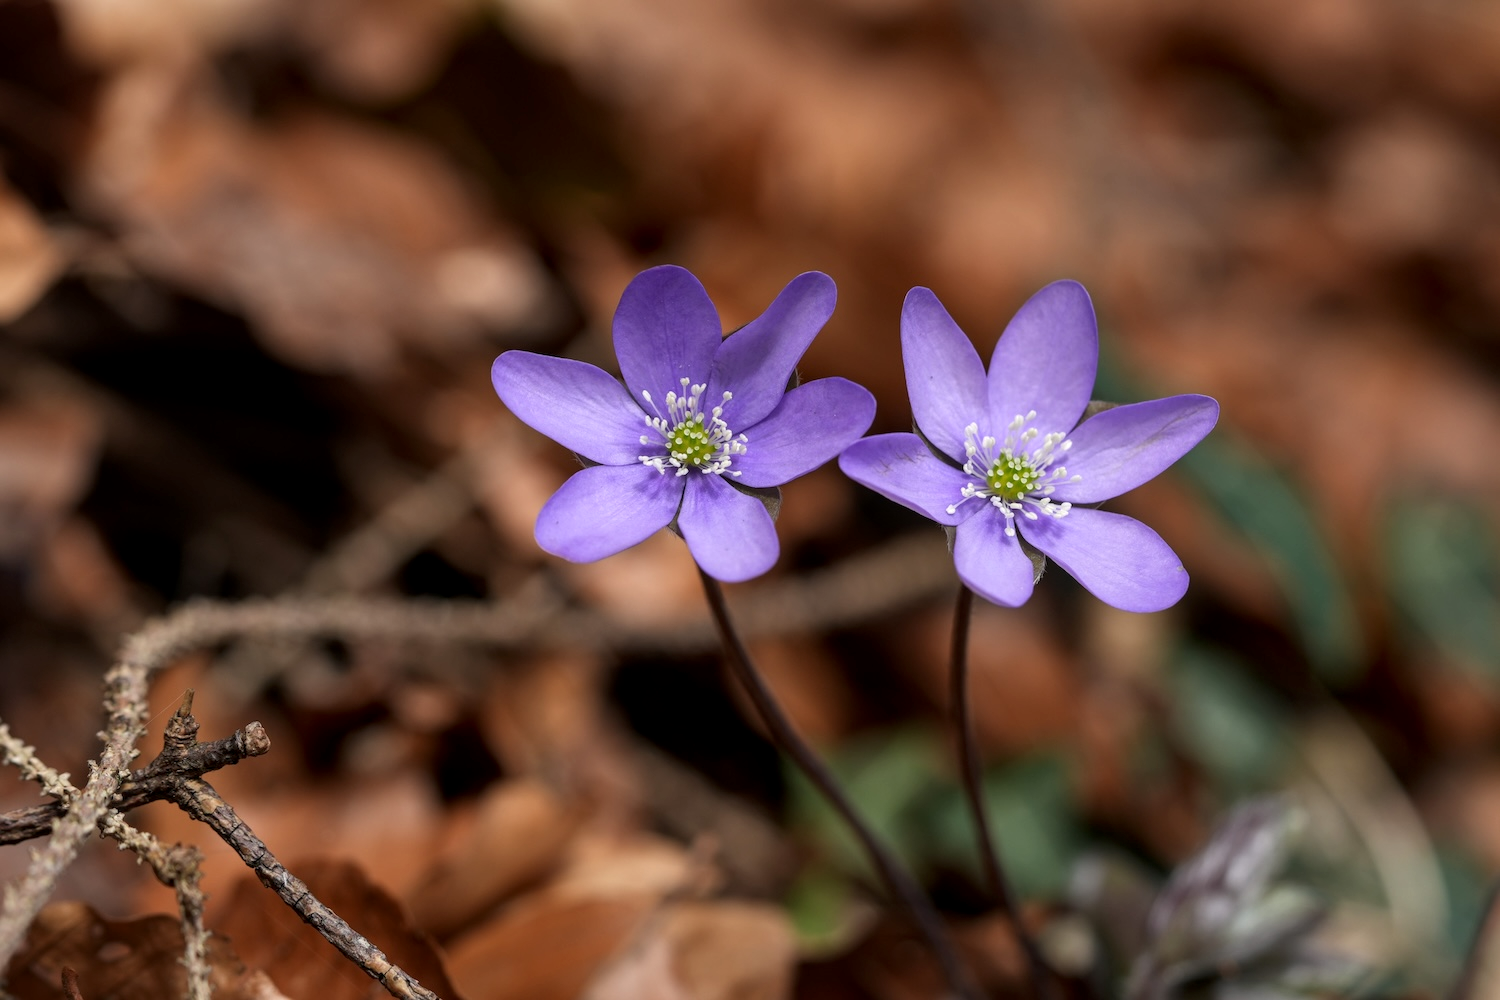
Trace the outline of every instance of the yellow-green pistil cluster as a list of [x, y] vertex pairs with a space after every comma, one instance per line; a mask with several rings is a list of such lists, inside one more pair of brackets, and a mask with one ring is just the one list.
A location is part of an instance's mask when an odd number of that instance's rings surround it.
[[[980, 438], [978, 424], [970, 424], [965, 429], [966, 461], [962, 469], [974, 479], [962, 487], [960, 500], [947, 508], [948, 514], [956, 513], [959, 504], [976, 497], [984, 497], [1011, 521], [1019, 514], [1032, 521], [1043, 515], [1058, 518], [1065, 516], [1072, 506], [1069, 502], [1056, 503], [1050, 497], [1058, 483], [1079, 481], [1080, 476], [1069, 477], [1065, 466], [1053, 464], [1072, 446], [1065, 433], [1056, 432], [1042, 435], [1037, 428], [1026, 426], [1038, 416], [1034, 410], [1025, 415], [1016, 415], [1007, 427], [1004, 442], [988, 435]], [[1014, 524], [1007, 523], [1006, 535], [1015, 536]]]
[[666, 436], [666, 443], [670, 456], [682, 464], [700, 467], [708, 462], [718, 449], [704, 425], [704, 415], [699, 413], [671, 430]]
[[1032, 491], [1042, 474], [1028, 459], [1005, 450], [994, 461], [985, 477], [990, 493], [1008, 502], [1020, 501], [1026, 494]]
[[649, 392], [643, 390], [641, 395], [658, 416], [646, 416], [647, 425], [658, 435], [659, 441], [643, 434], [639, 440], [642, 445], [663, 445], [666, 455], [640, 455], [639, 460], [663, 473], [671, 471], [678, 476], [684, 476], [693, 468], [705, 473], [739, 476], [740, 472], [730, 468], [734, 456], [746, 453], [746, 437], [733, 433], [723, 418], [724, 405], [732, 399], [732, 393], [724, 391], [721, 403], [706, 414], [702, 410], [702, 397], [707, 388], [707, 384], [692, 384], [689, 378], [679, 380], [684, 393], [669, 390], [665, 400], [666, 414], [657, 409]]

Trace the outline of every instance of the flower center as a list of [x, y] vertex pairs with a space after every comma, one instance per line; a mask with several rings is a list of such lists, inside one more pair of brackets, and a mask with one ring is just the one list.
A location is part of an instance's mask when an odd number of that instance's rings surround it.
[[1013, 454], [1007, 450], [995, 459], [985, 477], [988, 489], [991, 494], [1007, 501], [1019, 501], [1034, 488], [1041, 477], [1041, 471], [1035, 467], [1027, 457]]
[[[965, 429], [966, 461], [962, 469], [973, 479], [962, 488], [960, 500], [947, 508], [949, 514], [955, 513], [959, 504], [976, 497], [985, 498], [1011, 522], [1018, 515], [1034, 521], [1040, 516], [1062, 518], [1071, 508], [1071, 502], [1054, 502], [1050, 497], [1058, 484], [1079, 481], [1081, 476], [1068, 476], [1066, 467], [1055, 463], [1072, 446], [1065, 433], [1041, 434], [1037, 428], [1028, 426], [1036, 417], [1036, 411], [1017, 416], [1007, 426], [1003, 442], [992, 436], [980, 437], [978, 424], [970, 424]], [[1006, 535], [1015, 536], [1014, 524], [1006, 524]]]
[[639, 460], [665, 474], [671, 469], [678, 476], [684, 476], [694, 468], [704, 473], [740, 475], [739, 471], [730, 468], [734, 456], [747, 453], [745, 434], [735, 435], [723, 419], [723, 405], [732, 399], [732, 393], [724, 391], [721, 403], [705, 414], [702, 405], [702, 397], [707, 388], [707, 384], [692, 384], [688, 377], [680, 380], [682, 392], [668, 391], [665, 401], [666, 413], [662, 414], [648, 391], [642, 391], [642, 396], [657, 416], [646, 416], [646, 423], [657, 436], [642, 435], [639, 440], [642, 445], [658, 445], [665, 448], [666, 455], [640, 455]]

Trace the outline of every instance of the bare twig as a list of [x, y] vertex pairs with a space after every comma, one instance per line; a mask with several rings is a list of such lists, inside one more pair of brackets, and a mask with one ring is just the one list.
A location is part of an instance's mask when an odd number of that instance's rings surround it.
[[438, 1000], [437, 995], [421, 986], [417, 980], [393, 963], [367, 939], [354, 930], [336, 913], [316, 899], [304, 883], [291, 874], [207, 782], [199, 778], [186, 778], [175, 784], [173, 800], [190, 815], [209, 826], [236, 851], [263, 883], [348, 958], [385, 988], [392, 996], [406, 1000]]
[[[135, 806], [156, 799], [170, 800], [221, 835], [271, 889], [355, 963], [397, 997], [424, 1000], [437, 997], [395, 965], [336, 914], [314, 898], [306, 886], [285, 870], [257, 837], [201, 777], [203, 773], [267, 751], [270, 743], [262, 726], [255, 722], [230, 738], [207, 744], [197, 742], [199, 724], [191, 712], [193, 693], [190, 689], [167, 725], [161, 753], [152, 763], [132, 776], [130, 795], [120, 794], [115, 808]], [[183, 961], [188, 973], [188, 1000], [209, 1000], [212, 990], [207, 955], [207, 935], [202, 920], [205, 899], [199, 884], [201, 855], [196, 849], [180, 845], [165, 847], [151, 835], [130, 826], [114, 808], [99, 821], [99, 829], [148, 862], [160, 881], [172, 887], [177, 897], [185, 944]], [[66, 800], [76, 800], [81, 793], [35, 758], [35, 754], [0, 725], [0, 745], [9, 761], [18, 763]], [[5, 827], [12, 836], [29, 828], [36, 837], [47, 832], [47, 808], [25, 810], [27, 823], [11, 822]], [[55, 804], [50, 811], [57, 816], [62, 806]]]
[[[83, 842], [105, 817], [133, 776], [129, 767], [144, 729], [149, 678], [181, 655], [235, 638], [338, 636], [350, 639], [393, 638], [472, 643], [507, 648], [577, 647], [687, 652], [713, 648], [716, 634], [707, 618], [669, 630], [642, 629], [596, 614], [533, 604], [494, 605], [477, 602], [287, 598], [230, 604], [195, 602], [148, 624], [128, 639], [119, 662], [105, 676], [103, 749], [79, 795], [60, 799], [61, 810], [47, 843], [36, 852], [25, 876], [6, 888], [0, 914], [0, 968], [16, 954], [27, 930]], [[874, 617], [938, 592], [951, 573], [940, 547], [927, 538], [907, 538], [819, 573], [751, 591], [735, 605], [747, 635], [758, 636], [816, 631]]]
[[195, 847], [179, 844], [165, 846], [151, 834], [131, 826], [116, 812], [111, 811], [100, 824], [101, 831], [119, 841], [122, 849], [130, 849], [148, 863], [159, 881], [173, 889], [178, 904], [180, 925], [184, 941], [183, 964], [187, 972], [189, 1000], [211, 1000], [212, 982], [207, 957], [208, 933], [203, 923], [203, 911], [206, 900], [200, 884], [202, 855]]
[[106, 744], [97, 762], [90, 762], [90, 777], [82, 792], [67, 804], [47, 843], [35, 852], [27, 872], [19, 881], [6, 887], [0, 918], [0, 966], [6, 966], [19, 948], [30, 925], [48, 897], [61, 874], [76, 856], [80, 844], [90, 835], [104, 817], [121, 784], [129, 774], [129, 763], [138, 754], [134, 745], [143, 733], [149, 668], [127, 661], [107, 673], [105, 702], [107, 727], [103, 735]]
[[[242, 759], [263, 754], [269, 749], [269, 738], [260, 722], [253, 722], [229, 738], [194, 745], [167, 767], [158, 765], [161, 758], [150, 767], [134, 771], [129, 779], [124, 782], [110, 806], [112, 811], [124, 813], [150, 802], [169, 798], [168, 787], [171, 781], [184, 776], [199, 776], [232, 764]], [[69, 783], [64, 795], [47, 788], [47, 793], [64, 800], [0, 813], [0, 846], [18, 843], [48, 835], [54, 822], [64, 813], [64, 801], [79, 794]], [[8, 735], [8, 730], [0, 723], [0, 734]]]
[[[20, 770], [22, 779], [39, 782], [44, 793], [64, 802], [71, 802], [79, 793], [71, 783], [69, 774], [56, 771], [40, 759], [33, 748], [12, 734], [8, 726], [0, 722], [0, 763], [14, 765]], [[54, 816], [61, 815], [61, 805], [55, 807]]]
[[473, 511], [474, 495], [471, 486], [474, 469], [484, 461], [498, 435], [492, 431], [464, 447], [428, 475], [404, 489], [370, 518], [336, 543], [307, 569], [298, 590], [308, 594], [347, 593], [364, 591], [394, 573], [400, 565]]
[[[201, 856], [196, 849], [182, 845], [164, 846], [155, 836], [131, 826], [116, 809], [111, 809], [98, 821], [99, 830], [148, 863], [159, 881], [175, 890], [184, 940], [184, 964], [188, 978], [188, 1000], [210, 1000], [212, 989], [207, 959], [207, 933], [202, 920], [205, 899], [201, 889]], [[195, 740], [172, 740], [174, 729], [169, 725], [167, 744], [162, 754], [141, 775], [145, 786], [159, 788], [158, 797], [165, 797], [164, 782], [174, 777], [180, 781], [185, 769], [211, 770], [255, 753], [262, 753], [268, 745], [262, 728], [255, 724], [259, 739], [242, 734], [214, 745], [208, 753], [196, 753]], [[25, 778], [39, 781], [44, 791], [60, 800], [51, 806], [22, 812], [35, 813], [31, 836], [42, 836], [50, 830], [52, 820], [63, 814], [65, 805], [76, 801], [80, 794], [65, 775], [44, 764], [31, 747], [15, 737], [0, 723], [0, 751], [5, 762], [17, 765]], [[191, 690], [173, 721], [179, 724], [190, 717], [192, 695]], [[23, 825], [7, 824], [8, 830], [24, 829]]]

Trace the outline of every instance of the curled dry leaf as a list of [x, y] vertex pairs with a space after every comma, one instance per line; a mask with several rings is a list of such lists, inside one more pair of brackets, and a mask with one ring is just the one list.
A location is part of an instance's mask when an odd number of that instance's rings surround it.
[[453, 932], [498, 903], [520, 887], [544, 875], [563, 857], [579, 817], [542, 784], [532, 780], [516, 780], [492, 787], [479, 802], [475, 823], [461, 842], [439, 859], [408, 899], [416, 925], [439, 936]]
[[730, 901], [677, 903], [664, 908], [650, 922], [628, 951], [598, 976], [584, 995], [585, 1000], [634, 1000], [648, 996], [660, 1000], [778, 1000], [789, 995], [797, 952], [795, 936], [783, 911], [770, 905]]
[[456, 34], [473, 9], [473, 0], [334, 0], [320, 3], [287, 5], [291, 32], [312, 58], [317, 76], [348, 96], [365, 101], [390, 101], [410, 93], [438, 71]]
[[79, 405], [41, 399], [19, 403], [0, 409], [0, 558], [14, 558], [31, 550], [47, 533], [60, 524], [91, 483], [101, 442], [101, 430], [94, 412]]
[[531, 894], [454, 942], [449, 951], [449, 969], [468, 1000], [576, 1000], [598, 972], [639, 934], [669, 895], [681, 892], [703, 878], [703, 869], [683, 849], [669, 842], [642, 836], [619, 838], [580, 836], [574, 840], [571, 862], [548, 887]]
[[0, 324], [8, 323], [29, 309], [56, 279], [66, 263], [63, 253], [30, 205], [0, 179]]
[[[187, 975], [182, 964], [183, 940], [178, 919], [163, 914], [125, 921], [107, 921], [86, 904], [72, 901], [49, 904], [40, 914], [6, 972], [7, 990], [18, 1000], [52, 1000], [65, 996], [61, 978], [65, 967], [76, 972], [80, 994], [86, 998], [112, 997], [116, 1000], [155, 1000], [186, 995]], [[211, 936], [207, 953], [215, 995], [220, 1000], [251, 1000], [260, 994], [248, 987], [242, 965], [227, 941]]]
[[[1020, 752], [1056, 741], [1076, 731], [1080, 694], [1070, 657], [1057, 638], [1035, 614], [981, 605], [973, 615], [969, 646], [970, 695], [976, 733], [982, 746], [993, 751]], [[895, 635], [901, 666], [934, 702], [943, 703], [947, 697], [951, 611], [945, 608], [925, 611]]]
[[80, 169], [81, 186], [93, 206], [122, 230], [124, 245], [142, 270], [245, 312], [273, 351], [303, 368], [370, 375], [389, 370], [405, 346], [440, 354], [474, 346], [492, 333], [521, 334], [548, 324], [557, 305], [548, 278], [528, 245], [499, 221], [467, 180], [431, 149], [409, 138], [345, 118], [309, 112], [258, 125], [234, 117], [196, 72], [157, 65], [120, 75], [101, 102], [97, 135]]
[[553, 896], [528, 899], [501, 918], [456, 942], [449, 953], [450, 970], [468, 1000], [576, 1000], [597, 969], [629, 941], [657, 904], [654, 896], [564, 899]]
[[[213, 940], [226, 939], [235, 946], [247, 968], [265, 974], [280, 992], [296, 1000], [371, 1000], [388, 995], [376, 981], [357, 972], [339, 952], [252, 876], [246, 875], [236, 884], [220, 918], [212, 922]], [[428, 938], [410, 925], [399, 903], [366, 878], [360, 867], [343, 861], [297, 860], [289, 866], [320, 901], [340, 915], [395, 963], [428, 989], [449, 1000], [459, 999], [439, 954]], [[155, 996], [182, 995], [162, 992]]]

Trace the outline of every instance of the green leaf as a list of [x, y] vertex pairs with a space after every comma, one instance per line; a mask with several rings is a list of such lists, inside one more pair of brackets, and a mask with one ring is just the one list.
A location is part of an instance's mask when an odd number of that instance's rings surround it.
[[[988, 817], [1005, 873], [1017, 894], [1023, 897], [1061, 897], [1082, 843], [1066, 761], [1058, 755], [1031, 756], [985, 773], [983, 785]], [[961, 787], [950, 783], [934, 793], [927, 815], [934, 858], [980, 882], [980, 865], [974, 825]]]
[[1229, 655], [1190, 642], [1180, 649], [1168, 671], [1177, 730], [1191, 754], [1223, 783], [1237, 790], [1272, 788], [1291, 747], [1288, 715]]
[[[838, 748], [825, 756], [830, 768], [857, 809], [879, 837], [919, 871], [926, 854], [919, 814], [934, 788], [952, 781], [947, 774], [943, 748], [936, 733], [927, 728], [911, 727], [866, 736]], [[796, 768], [786, 765], [790, 810], [793, 819], [843, 869], [873, 880], [874, 875], [858, 842], [843, 821]]]
[[1177, 464], [1190, 482], [1211, 501], [1227, 522], [1257, 546], [1272, 567], [1286, 596], [1293, 623], [1311, 664], [1323, 680], [1334, 685], [1357, 680], [1364, 663], [1363, 644], [1347, 587], [1311, 513], [1289, 482], [1248, 446], [1219, 431]]
[[[1337, 685], [1357, 681], [1365, 663], [1364, 643], [1346, 583], [1312, 513], [1290, 481], [1245, 442], [1234, 438], [1222, 420], [1219, 428], [1174, 466], [1175, 471], [1206, 499], [1219, 516], [1264, 555], [1285, 595], [1291, 622], [1313, 668], [1324, 682]], [[1102, 355], [1095, 395], [1123, 401], [1147, 398], [1151, 395], [1123, 375], [1107, 353]]]
[[843, 949], [860, 931], [872, 914], [871, 905], [854, 891], [848, 879], [826, 864], [809, 865], [790, 888], [783, 903], [798, 939], [800, 953], [805, 957], [835, 954]]
[[1493, 678], [1500, 677], [1500, 569], [1496, 565], [1497, 545], [1493, 531], [1481, 511], [1455, 499], [1402, 500], [1393, 505], [1385, 531], [1388, 563], [1387, 586], [1394, 603], [1426, 640], [1460, 663], [1479, 668]]

